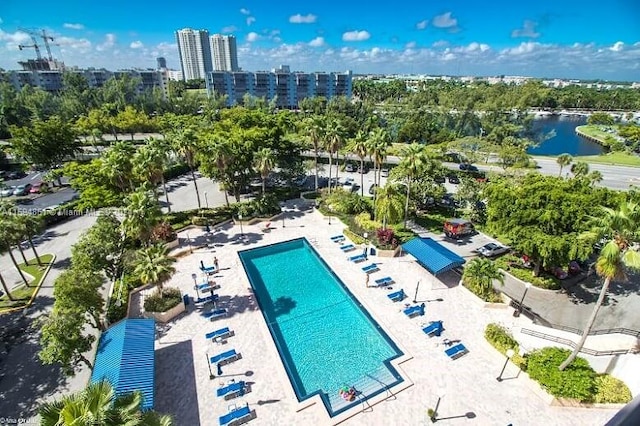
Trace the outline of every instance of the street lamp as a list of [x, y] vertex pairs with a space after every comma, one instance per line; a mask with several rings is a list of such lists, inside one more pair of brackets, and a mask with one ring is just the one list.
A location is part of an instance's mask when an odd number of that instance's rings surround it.
[[502, 375], [504, 372], [509, 361], [514, 355], [515, 353], [513, 349], [508, 349], [506, 352], [506, 359], [499, 376], [495, 379], [499, 382], [503, 381]]
[[282, 227], [285, 228], [285, 207], [283, 206], [281, 207], [282, 217]]
[[432, 410], [430, 409], [429, 411], [430, 421], [433, 423], [437, 422], [438, 418], [437, 420], [438, 413], [437, 411], [439, 407], [440, 402], [442, 398], [442, 394], [438, 393], [438, 397], [437, 402], [434, 409]]
[[189, 233], [186, 233], [187, 243], [188, 241], [189, 249], [190, 253], [193, 253], [192, 244], [191, 246], [191, 241]]
[[525, 298], [528, 291], [531, 286], [531, 283], [527, 282], [525, 284], [525, 289], [517, 309], [513, 314], [514, 317], [519, 317], [522, 312], [523, 308], [523, 303]]
[[241, 238], [245, 237], [244, 236], [243, 229], [242, 218], [243, 218], [242, 214], [238, 214], [238, 217], [241, 230]]
[[207, 195], [207, 191], [204, 191], [205, 204], [207, 209], [209, 209], [209, 207]]
[[417, 303], [417, 297], [418, 291], [420, 284], [420, 280], [418, 280], [417, 284], [416, 289], [413, 300], [413, 303]]

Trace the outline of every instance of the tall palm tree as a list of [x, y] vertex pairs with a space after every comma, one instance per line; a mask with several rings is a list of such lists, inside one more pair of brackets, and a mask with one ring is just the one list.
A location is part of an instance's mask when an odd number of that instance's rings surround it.
[[590, 169], [589, 168], [589, 164], [585, 162], [580, 161], [571, 165], [571, 173], [573, 173], [576, 178], [585, 177], [588, 175]]
[[174, 151], [184, 158], [190, 170], [190, 172], [196, 193], [198, 208], [199, 210], [201, 207], [201, 202], [198, 188], [195, 175], [195, 158], [197, 149], [198, 141], [195, 128], [191, 126], [187, 126], [171, 137], [171, 143]]
[[39, 266], [43, 265], [41, 260], [36, 250], [35, 246], [33, 242], [33, 237], [39, 233], [43, 228], [43, 222], [41, 216], [26, 214], [24, 215], [19, 215], [16, 220], [20, 226], [22, 232], [22, 236], [27, 238], [28, 241], [36, 259]]
[[149, 192], [142, 189], [129, 195], [125, 200], [126, 204], [124, 211], [125, 216], [122, 222], [122, 226], [124, 233], [127, 237], [139, 240], [144, 245], [148, 245], [153, 228], [158, 224], [162, 213], [155, 197]]
[[0, 284], [1, 284], [5, 294], [7, 295], [7, 297], [10, 301], [14, 301], [15, 299], [11, 294], [2, 274], [0, 272]]
[[318, 191], [318, 152], [321, 146], [324, 135], [324, 123], [323, 118], [317, 115], [313, 115], [304, 119], [304, 124], [306, 133], [313, 147], [314, 153], [315, 179], [315, 191]]
[[138, 277], [143, 284], [153, 284], [158, 286], [158, 291], [162, 296], [163, 284], [170, 279], [175, 271], [174, 263], [176, 259], [168, 255], [168, 249], [162, 244], [155, 244], [140, 250], [137, 254], [136, 265], [134, 271], [134, 275]]
[[164, 178], [164, 170], [168, 160], [169, 146], [165, 141], [153, 138], [148, 138], [147, 144], [137, 150], [133, 158], [133, 169], [135, 174], [139, 177], [142, 182], [146, 182], [150, 184], [157, 199], [157, 188], [158, 184], [162, 184], [169, 213], [171, 210]]
[[495, 263], [488, 259], [484, 258], [475, 258], [469, 262], [467, 266], [464, 268], [462, 278], [466, 283], [479, 289], [481, 293], [486, 295], [494, 292], [493, 282], [497, 281], [503, 286], [505, 277], [503, 271], [502, 273]]
[[263, 147], [254, 154], [254, 169], [260, 174], [262, 182], [262, 194], [264, 195], [266, 191], [266, 180], [270, 172], [275, 168], [276, 164], [276, 160], [275, 155], [273, 150], [269, 148]]
[[[362, 131], [358, 131], [355, 137], [350, 142], [348, 147], [349, 151], [353, 153], [359, 157], [360, 161], [360, 170], [364, 170], [364, 161], [366, 157], [369, 153], [369, 146], [367, 142], [366, 133]], [[361, 188], [361, 195], [364, 196], [364, 173], [360, 173], [361, 181], [360, 186]]]
[[402, 151], [402, 159], [399, 165], [403, 174], [406, 179], [406, 195], [404, 221], [404, 227], [406, 228], [407, 224], [411, 186], [415, 179], [426, 172], [431, 167], [431, 163], [427, 155], [423, 145], [416, 143], [412, 143], [412, 144], [405, 146]]
[[232, 147], [228, 135], [222, 133], [206, 134], [197, 157], [201, 165], [201, 169], [206, 176], [218, 181], [219, 185], [225, 196], [226, 205], [229, 206], [228, 191], [230, 188], [229, 182], [226, 176], [227, 170], [230, 166], [234, 158]]
[[[339, 151], [343, 146], [345, 138], [345, 130], [338, 118], [329, 118], [325, 130], [325, 146], [329, 154], [329, 167], [330, 179], [331, 175], [332, 157], [335, 152], [336, 155], [336, 183], [339, 178]], [[331, 178], [329, 184], [331, 183]]]
[[386, 229], [388, 223], [396, 223], [401, 220], [403, 211], [403, 205], [402, 196], [398, 185], [388, 184], [384, 187], [376, 189], [376, 197], [377, 201], [375, 205], [375, 211], [376, 217], [382, 217], [383, 228]]
[[380, 186], [380, 171], [385, 160], [386, 160], [391, 141], [387, 132], [381, 128], [376, 128], [369, 134], [369, 139], [370, 147], [369, 151], [372, 155], [374, 160], [374, 181]]
[[115, 426], [170, 426], [174, 423], [171, 417], [151, 411], [142, 412], [143, 395], [138, 391], [123, 395], [116, 395], [115, 390], [106, 380], [88, 385], [83, 391], [66, 396], [59, 400], [42, 404], [39, 410], [42, 426], [55, 426], [68, 425], [87, 426], [92, 425]]
[[131, 141], [118, 141], [108, 150], [102, 155], [102, 164], [104, 172], [119, 189], [124, 192], [132, 192], [135, 188], [133, 166], [132, 160], [136, 150]]
[[601, 207], [601, 215], [591, 218], [589, 223], [591, 230], [585, 233], [581, 237], [588, 241], [597, 241], [605, 236], [609, 240], [602, 249], [596, 261], [596, 272], [604, 281], [598, 298], [584, 329], [582, 336], [571, 354], [558, 368], [563, 370], [572, 363], [582, 348], [595, 322], [596, 317], [613, 279], [626, 279], [625, 269], [640, 270], [640, 253], [637, 245], [640, 240], [640, 205], [629, 201], [621, 203], [617, 210]]
[[14, 265], [25, 285], [29, 288], [29, 283], [19, 266], [12, 251], [12, 246], [16, 239], [21, 239], [16, 236], [21, 234], [20, 229], [16, 227], [15, 222], [7, 215], [2, 215], [0, 218], [0, 251], [6, 251], [9, 255]]
[[591, 183], [592, 186], [595, 186], [595, 184], [600, 182], [603, 180], [603, 176], [601, 172], [597, 170], [594, 170], [587, 175], [587, 177]]
[[556, 161], [560, 168], [558, 177], [562, 177], [562, 172], [564, 167], [569, 165], [573, 161], [573, 157], [569, 154], [567, 153], [563, 153], [558, 156]]

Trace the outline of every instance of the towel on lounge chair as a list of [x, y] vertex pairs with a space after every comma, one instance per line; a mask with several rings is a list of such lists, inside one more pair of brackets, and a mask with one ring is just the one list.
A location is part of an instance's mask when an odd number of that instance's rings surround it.
[[216, 393], [218, 397], [224, 397], [225, 400], [227, 400], [235, 397], [244, 395], [246, 384], [243, 380], [238, 382], [235, 382], [217, 389]]
[[195, 303], [196, 307], [201, 307], [208, 303], [214, 302], [218, 300], [219, 296], [217, 294], [213, 294], [202, 298], [199, 298], [194, 300], [194, 305]]
[[227, 309], [223, 308], [219, 308], [221, 309], [216, 309], [209, 312], [206, 312], [201, 314], [204, 318], [208, 318], [212, 321], [223, 317], [227, 315]]
[[445, 350], [445, 354], [451, 358], [453, 360], [454, 360], [468, 353], [468, 349], [461, 343], [459, 343], [459, 344]]
[[355, 246], [353, 244], [350, 244], [346, 245], [340, 246], [340, 248], [343, 252], [347, 252], [350, 251], [355, 250]]
[[425, 312], [425, 303], [420, 304], [422, 305], [416, 305], [409, 307], [402, 312], [409, 317], [419, 316], [417, 315], [423, 316]]
[[350, 261], [356, 263], [367, 260], [366, 256], [361, 254], [361, 255], [352, 256], [347, 259]]
[[388, 294], [387, 297], [394, 302], [402, 301], [406, 296], [406, 295], [402, 289], [401, 290]]
[[434, 336], [439, 337], [441, 334], [443, 330], [442, 321], [435, 321], [422, 329], [425, 334], [430, 337]]
[[247, 404], [243, 407], [231, 409], [228, 413], [224, 415], [219, 417], [219, 422], [220, 426], [227, 426], [231, 424], [239, 424], [244, 422], [250, 419], [253, 415], [252, 411]]
[[205, 333], [205, 337], [208, 341], [210, 339], [214, 341], [217, 340], [222, 339], [233, 336], [233, 331], [230, 330], [229, 327], [224, 327], [224, 328], [213, 331], [206, 334]]
[[376, 286], [384, 286], [392, 284], [395, 281], [390, 277], [383, 277], [385, 278], [381, 278], [374, 281]]
[[366, 273], [371, 273], [376, 271], [379, 270], [378, 266], [374, 263], [373, 263], [362, 268], [362, 271]]
[[241, 358], [240, 354], [235, 351], [235, 349], [231, 349], [231, 350], [221, 353], [210, 358], [211, 364], [215, 364], [222, 365], [235, 361]]

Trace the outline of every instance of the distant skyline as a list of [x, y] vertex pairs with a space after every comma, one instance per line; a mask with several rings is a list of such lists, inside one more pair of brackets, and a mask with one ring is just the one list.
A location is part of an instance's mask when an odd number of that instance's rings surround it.
[[[593, 0], [542, 0], [526, 3], [500, 0], [489, 2], [410, 0], [397, 3], [346, 2], [333, 0], [315, 3], [284, 1], [274, 3], [255, 0], [232, 0], [224, 3], [200, 0], [185, 3], [167, 2], [154, 3], [118, 0], [93, 4], [72, 0], [53, 3], [36, 0], [27, 3], [9, 0], [0, 7], [0, 69], [19, 69], [17, 61], [35, 58], [34, 48], [19, 50], [18, 45], [33, 45], [33, 40], [19, 28], [46, 29], [59, 46], [52, 46], [53, 56], [64, 61], [67, 66], [106, 68], [112, 70], [124, 68], [155, 68], [157, 56], [166, 57], [168, 68], [181, 69], [174, 33], [181, 28], [206, 29], [212, 34], [234, 34], [237, 40], [239, 66], [247, 71], [266, 70], [285, 64], [300, 71], [343, 71], [349, 69], [357, 73], [388, 73], [468, 75], [519, 75], [537, 77], [640, 81], [640, 3], [636, 0], [612, 0], [604, 3]], [[43, 44], [40, 52], [47, 55]]]

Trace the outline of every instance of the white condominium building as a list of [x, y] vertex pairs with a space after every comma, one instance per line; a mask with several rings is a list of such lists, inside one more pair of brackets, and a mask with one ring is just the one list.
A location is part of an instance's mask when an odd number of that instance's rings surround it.
[[208, 72], [213, 71], [213, 67], [210, 43], [208, 30], [195, 30], [186, 28], [175, 32], [180, 59], [183, 78], [186, 81], [194, 79], [205, 79]]
[[214, 67], [214, 71], [239, 71], [237, 56], [236, 38], [232, 35], [226, 35], [214, 34], [211, 38], [211, 49]]

